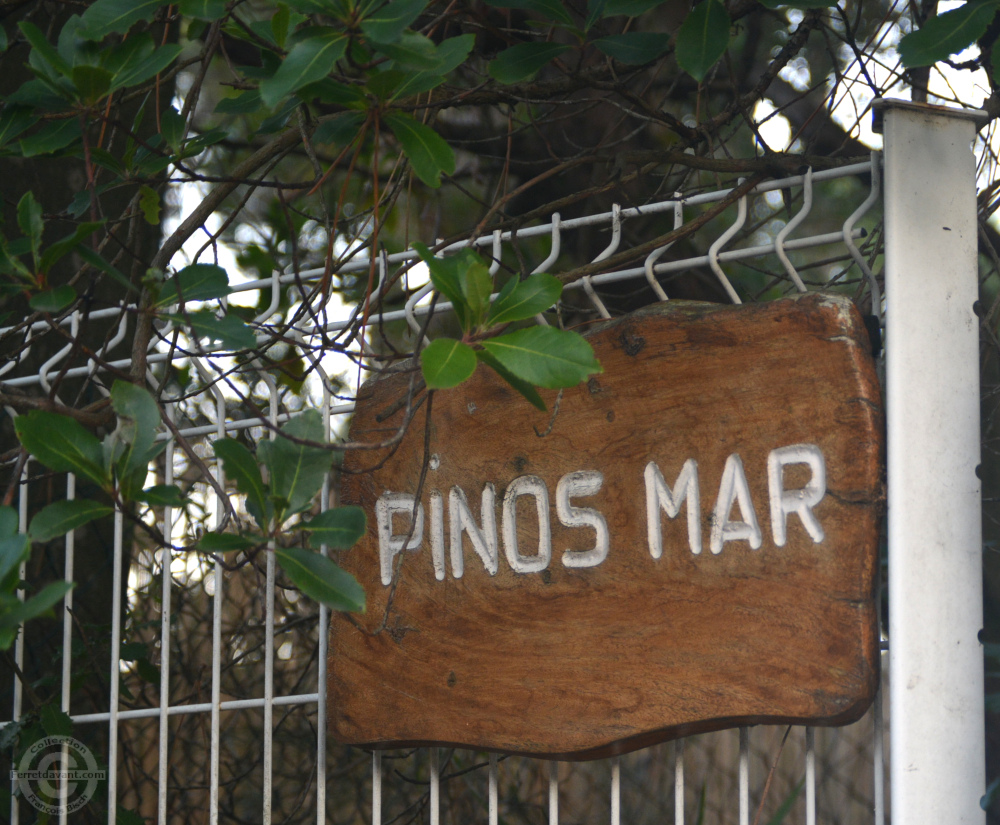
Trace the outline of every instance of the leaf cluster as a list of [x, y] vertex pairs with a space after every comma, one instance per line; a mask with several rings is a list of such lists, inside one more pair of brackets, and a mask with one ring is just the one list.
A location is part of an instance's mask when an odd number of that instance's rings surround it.
[[[14, 420], [21, 446], [36, 460], [54, 472], [71, 473], [95, 485], [122, 508], [135, 500], [150, 506], [186, 507], [190, 502], [177, 485], [144, 486], [150, 464], [165, 449], [166, 441], [156, 441], [161, 422], [159, 406], [146, 389], [118, 380], [111, 388], [111, 401], [119, 425], [101, 441], [72, 418], [48, 411], [33, 411]], [[235, 439], [217, 440], [214, 448], [226, 474], [246, 496], [246, 506], [259, 530], [237, 534], [208, 532], [198, 541], [198, 549], [207, 552], [245, 551], [277, 538], [286, 522], [311, 506], [331, 467], [334, 453], [320, 443], [326, 439], [320, 413], [309, 410], [290, 420], [275, 439], [261, 443], [257, 450], [270, 482], [266, 483], [256, 459]], [[27, 558], [32, 541], [47, 542], [113, 512], [113, 507], [88, 498], [55, 501], [35, 514], [26, 534], [17, 534], [17, 514], [9, 508], [0, 509], [0, 649], [7, 648], [14, 637], [5, 635], [9, 615], [13, 634], [20, 622], [46, 612], [69, 588], [60, 582], [52, 585], [22, 604], [13, 593], [18, 584], [18, 565]], [[364, 610], [365, 596], [355, 579], [326, 557], [302, 548], [274, 548], [277, 560], [294, 584], [309, 596], [335, 609]], [[353, 506], [330, 509], [299, 525], [313, 548], [348, 549], [364, 534], [366, 523], [363, 511]], [[212, 291], [203, 281], [191, 280], [192, 295], [206, 295]], [[169, 288], [164, 288], [162, 301], [175, 300]]]
[[[334, 454], [325, 441], [325, 430], [321, 415], [316, 410], [307, 410], [289, 420], [275, 437], [257, 444], [257, 458], [239, 440], [228, 438], [215, 441], [214, 449], [226, 475], [245, 497], [245, 506], [258, 528], [237, 534], [206, 532], [197, 543], [202, 551], [212, 552], [246, 550], [276, 539], [286, 532], [289, 520], [311, 507], [331, 468]], [[277, 546], [273, 550], [279, 564], [293, 583], [313, 599], [334, 609], [356, 611], [365, 610], [365, 593], [356, 580], [326, 556], [303, 548]], [[294, 526], [308, 535], [307, 542], [314, 550], [351, 548], [366, 531], [366, 519], [363, 509], [353, 506], [342, 506], [326, 510]]]
[[421, 351], [421, 367], [426, 384], [431, 389], [451, 388], [470, 378], [480, 362], [491, 368], [535, 406], [545, 411], [545, 404], [535, 387], [554, 389], [574, 386], [591, 375], [602, 371], [588, 342], [577, 333], [543, 324], [502, 332], [509, 324], [530, 319], [553, 306], [562, 294], [562, 283], [544, 272], [533, 274], [523, 280], [509, 279], [494, 300], [489, 269], [473, 250], [467, 249], [447, 258], [438, 258], [423, 244], [414, 244], [430, 272], [433, 285], [450, 304], [464, 333], [462, 340], [445, 337], [437, 338]]

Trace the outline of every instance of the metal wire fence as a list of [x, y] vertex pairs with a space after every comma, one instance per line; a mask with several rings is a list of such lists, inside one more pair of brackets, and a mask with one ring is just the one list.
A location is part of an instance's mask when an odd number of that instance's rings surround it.
[[[202, 473], [206, 468], [225, 486], [210, 443], [229, 434], [257, 443], [274, 427], [308, 406], [321, 409], [331, 439], [344, 438], [359, 378], [412, 351], [425, 331], [429, 312], [440, 318], [449, 305], [430, 302], [430, 285], [420, 285], [413, 250], [370, 256], [364, 244], [344, 244], [337, 268], [289, 272], [235, 284], [230, 302], [250, 307], [260, 345], [251, 358], [206, 349], [163, 328], [148, 356], [150, 389], [157, 392], [171, 424], [160, 435], [167, 449], [150, 470], [150, 479], [181, 486], [192, 500], [189, 508], [149, 507], [100, 521], [38, 549], [21, 574], [31, 587], [59, 577], [76, 583], [54, 622], [33, 624], [19, 636], [5, 679], [2, 744], [46, 730], [46, 706], [56, 706], [72, 719], [72, 735], [93, 752], [106, 776], [84, 808], [59, 813], [59, 821], [254, 822], [431, 823], [656, 822], [883, 822], [884, 810], [881, 694], [865, 718], [844, 730], [760, 727], [707, 734], [592, 763], [559, 763], [446, 748], [366, 753], [328, 741], [326, 712], [327, 610], [300, 594], [277, 572], [271, 552], [219, 558], [190, 549], [199, 533], [222, 519], [222, 503]], [[595, 264], [641, 246], [630, 226], [653, 238], [689, 226], [697, 229], [639, 254], [640, 263], [595, 272], [567, 284], [561, 304], [544, 322], [575, 326], [697, 288], [727, 301], [755, 301], [813, 289], [844, 292], [877, 321], [882, 312], [879, 158], [870, 161], [763, 183], [736, 198], [731, 188], [695, 188], [654, 203], [500, 232], [443, 247], [439, 255], [471, 243], [492, 259], [492, 270], [562, 272], [565, 241], [575, 233], [600, 233], [608, 241]], [[128, 366], [132, 308], [118, 305], [2, 333], [20, 336], [20, 357], [0, 367], [4, 386], [106, 395], [113, 371]], [[93, 495], [88, 486], [30, 463], [21, 468], [17, 496], [22, 532], [42, 503]], [[99, 351], [88, 355], [53, 342], [88, 325], [108, 330]], [[12, 781], [11, 822], [32, 822], [37, 813]], [[35, 374], [24, 373], [30, 348], [52, 353]], [[323, 487], [321, 509], [337, 504], [336, 472]], [[364, 297], [345, 305], [330, 288], [331, 279]], [[711, 220], [703, 220], [709, 209], [729, 205]]]

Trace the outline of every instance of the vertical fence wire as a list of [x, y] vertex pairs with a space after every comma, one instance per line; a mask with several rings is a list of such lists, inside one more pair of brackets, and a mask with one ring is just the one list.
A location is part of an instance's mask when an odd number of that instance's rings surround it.
[[[170, 658], [172, 627], [171, 623], [172, 571], [173, 508], [169, 505], [164, 508], [163, 530], [165, 545], [161, 550], [161, 619], [160, 642], [160, 701], [157, 775], [157, 814], [160, 825], [167, 824], [169, 745], [170, 667]], [[164, 483], [169, 485], [174, 483], [174, 458], [175, 440], [172, 436], [166, 441]], [[173, 420], [175, 408], [173, 404], [166, 404], [165, 415]]]
[[430, 825], [440, 825], [440, 778], [439, 750], [436, 746], [429, 749], [429, 795], [430, 817]]
[[488, 821], [489, 825], [498, 825], [499, 817], [498, 793], [499, 777], [498, 756], [492, 752], [489, 756], [488, 781]]
[[[73, 593], [70, 589], [64, 597], [62, 631], [62, 663], [60, 709], [67, 715], [71, 715], [72, 657], [64, 654], [72, 649], [72, 625]], [[75, 545], [75, 529], [66, 534], [65, 543], [64, 581], [71, 585], [74, 580]], [[67, 806], [69, 789], [69, 782], [61, 782], [59, 787], [60, 795], [60, 808], [59, 817], [60, 825], [66, 825], [68, 814]], [[76, 475], [70, 472], [67, 476], [66, 500], [71, 501], [76, 499]], [[68, 743], [64, 743], [61, 755], [63, 765], [68, 764], [69, 754]]]
[[611, 764], [611, 789], [610, 812], [610, 819], [611, 825], [620, 825], [621, 813], [621, 756], [612, 757]]
[[382, 780], [383, 776], [382, 767], [382, 752], [375, 749], [372, 753], [372, 825], [381, 825], [382, 821]]
[[685, 788], [684, 765], [685, 738], [676, 739], [674, 747], [674, 819], [675, 825], [684, 825], [684, 810]]
[[558, 762], [554, 761], [550, 761], [548, 765], [549, 770], [548, 783], [548, 819], [549, 825], [558, 825], [559, 819], [559, 798], [558, 775]]
[[[272, 804], [273, 754], [274, 650], [274, 618], [276, 565], [275, 552], [276, 544], [273, 539], [268, 542], [268, 551], [266, 555], [264, 670], [263, 747], [263, 825], [270, 825]], [[273, 425], [270, 431], [270, 439], [275, 440], [278, 420], [278, 395], [277, 386], [272, 376], [265, 374], [264, 379], [269, 395], [269, 421]]]
[[[316, 777], [317, 786], [316, 815], [317, 825], [322, 825], [326, 822], [327, 720], [327, 671], [329, 608], [324, 604], [319, 605], [318, 659], [317, 666], [317, 732]], [[317, 360], [313, 362], [322, 383], [322, 411], [324, 426], [324, 436], [328, 442], [332, 441], [330, 379]], [[320, 512], [326, 512], [330, 506], [331, 488], [331, 473], [327, 472], [321, 489]], [[322, 543], [319, 553], [325, 557], [329, 557], [329, 547]]]
[[[28, 472], [30, 459], [23, 466], [18, 487], [18, 529], [20, 534], [26, 534], [28, 527]], [[15, 676], [13, 688], [13, 720], [20, 720], [23, 708], [23, 686], [21, 678]], [[24, 670], [24, 634], [23, 627], [15, 642], [15, 664], [19, 672], [23, 674]], [[20, 820], [18, 798], [16, 794], [16, 779], [11, 776], [11, 825], [19, 825]], [[25, 580], [27, 565], [23, 560], [19, 567], [19, 574], [21, 581]], [[17, 593], [18, 599], [23, 602], [25, 597], [24, 589], [18, 586]]]
[[[214, 590], [212, 596], [213, 611], [212, 642], [211, 727], [210, 742], [210, 825], [217, 825], [219, 812], [220, 767], [221, 684], [222, 634], [224, 571], [222, 558], [216, 558], [213, 567]], [[216, 397], [216, 413], [217, 419], [216, 436], [221, 439], [226, 436], [225, 419], [225, 399], [214, 385], [213, 392]], [[216, 527], [223, 521], [226, 504], [216, 493]], [[215, 465], [216, 478], [221, 489], [225, 489], [225, 478], [221, 460], [216, 460]]]
[[749, 727], [739, 727], [739, 819], [740, 825], [749, 825], [750, 796], [749, 791]]
[[113, 577], [112, 593], [113, 593], [110, 659], [111, 664], [109, 681], [110, 693], [109, 711], [108, 772], [108, 825], [116, 825], [117, 811], [119, 721], [118, 714], [121, 677], [120, 668], [122, 605], [123, 582], [124, 516], [120, 509], [116, 509], [114, 514]]

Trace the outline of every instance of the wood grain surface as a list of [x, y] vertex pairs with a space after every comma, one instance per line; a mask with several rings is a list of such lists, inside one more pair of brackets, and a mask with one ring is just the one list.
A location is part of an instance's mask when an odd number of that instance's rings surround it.
[[[463, 387], [434, 393], [430, 423], [424, 404], [396, 452], [348, 451], [342, 501], [365, 507], [369, 533], [339, 560], [366, 588], [369, 609], [361, 616], [332, 615], [329, 665], [329, 713], [332, 736], [345, 743], [383, 747], [434, 743], [565, 758], [594, 758], [690, 733], [742, 724], [789, 722], [828, 725], [856, 721], [872, 702], [879, 672], [875, 591], [879, 521], [883, 507], [881, 398], [862, 320], [847, 299], [816, 294], [739, 308], [671, 301], [602, 325], [588, 336], [605, 370], [587, 383], [564, 391], [554, 414], [556, 392], [544, 393], [550, 412], [537, 411], [484, 367]], [[769, 500], [768, 455], [794, 445], [810, 445], [825, 461], [825, 492], [810, 511], [823, 531], [818, 543], [797, 511], [786, 515], [787, 541], [778, 547]], [[700, 504], [694, 538], [689, 535], [686, 500], [675, 519], [658, 510], [663, 549], [658, 559], [650, 551], [645, 470], [653, 461], [671, 489], [689, 458], [697, 464]], [[392, 584], [383, 585], [376, 501], [387, 493], [418, 494], [423, 509], [422, 542], [393, 558]], [[739, 455], [760, 534], [758, 550], [749, 539], [725, 540], [716, 554], [711, 539], [725, 466]], [[495, 575], [462, 531], [463, 575], [457, 579], [450, 549], [453, 486], [463, 490], [472, 519], [483, 530], [482, 494], [485, 484], [494, 484], [497, 543]], [[410, 385], [408, 373], [366, 384], [359, 394], [350, 439], [377, 443], [392, 432], [401, 413], [380, 420]], [[560, 480], [575, 472], [600, 473], [600, 490], [568, 503], [601, 514], [607, 526], [607, 556], [595, 566], [567, 567], [600, 544], [597, 526], [565, 526], [555, 506]], [[518, 565], [544, 569], [515, 573], [504, 537], [504, 495], [514, 481], [540, 478], [547, 492], [551, 560], [538, 559], [542, 518], [536, 498], [523, 480], [508, 520], [516, 526]], [[810, 464], [792, 463], [783, 468], [782, 489], [794, 491], [816, 481]], [[390, 516], [388, 528], [399, 543], [407, 540], [413, 507]], [[721, 523], [735, 528], [752, 520], [735, 493]], [[443, 565], [434, 566], [431, 535], [443, 532]], [[432, 519], [432, 491], [440, 492], [443, 522]]]

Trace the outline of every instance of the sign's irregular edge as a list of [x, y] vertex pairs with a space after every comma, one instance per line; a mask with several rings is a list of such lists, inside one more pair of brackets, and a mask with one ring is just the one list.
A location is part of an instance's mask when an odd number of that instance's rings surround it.
[[[338, 632], [360, 632], [340, 616], [331, 621], [330, 669], [330, 707], [331, 729], [335, 737], [352, 744], [376, 747], [399, 747], [433, 743], [527, 753], [538, 756], [583, 759], [623, 752], [679, 736], [743, 724], [774, 723], [797, 723], [819, 725], [845, 724], [861, 717], [874, 698], [879, 671], [874, 569], [878, 560], [874, 548], [867, 551], [868, 584], [863, 606], [858, 650], [866, 671], [857, 683], [853, 701], [822, 717], [781, 714], [722, 715], [665, 727], [649, 726], [616, 738], [575, 735], [567, 748], [556, 746], [555, 741], [529, 742], [523, 739], [498, 737], [469, 741], [460, 735], [428, 738], [420, 737], [380, 736], [370, 729], [360, 736], [352, 724], [344, 724], [345, 696], [339, 688], [338, 673], [345, 662], [338, 660]], [[865, 491], [861, 491], [869, 521], [876, 524], [881, 505], [882, 421], [878, 384], [868, 353], [867, 331], [852, 304], [841, 297], [813, 294], [767, 304], [751, 305], [738, 308], [676, 302], [654, 305], [624, 318], [598, 324], [589, 336], [595, 339], [617, 329], [622, 346], [626, 346], [630, 327], [656, 316], [666, 316], [701, 329], [710, 340], [713, 336], [712, 329], [737, 313], [745, 319], [756, 318], [765, 321], [782, 313], [781, 306], [795, 306], [795, 313], [815, 314], [820, 327], [835, 316], [844, 353], [855, 371], [858, 396], [851, 401], [871, 408], [865, 428], [876, 467], [867, 471]], [[403, 375], [367, 384], [359, 394], [359, 401], [369, 397], [384, 406], [393, 382], [401, 384], [408, 379]], [[348, 500], [376, 496], [374, 476], [355, 476], [347, 483]], [[372, 462], [371, 453], [363, 453], [366, 459], [352, 462], [348, 453], [347, 472]], [[419, 420], [414, 422], [422, 442], [423, 435]]]

